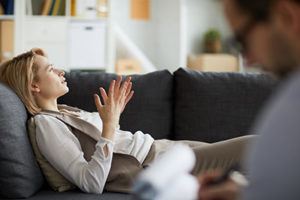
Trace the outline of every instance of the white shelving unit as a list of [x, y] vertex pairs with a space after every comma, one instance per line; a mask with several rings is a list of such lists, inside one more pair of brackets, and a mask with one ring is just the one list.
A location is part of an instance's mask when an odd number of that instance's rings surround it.
[[14, 15], [0, 15], [0, 20], [13, 20], [14, 19]]
[[[26, 6], [29, 0], [14, 0], [14, 15], [0, 15], [0, 20], [14, 20], [14, 56], [29, 50], [34, 47], [39, 47], [45, 50], [51, 62], [58, 68], [68, 71], [73, 69], [88, 70], [104, 70], [108, 72], [114, 72], [115, 64], [112, 30], [112, 23], [110, 5], [112, 0], [108, 0], [108, 13], [106, 18], [96, 18], [92, 19], [72, 17], [70, 12], [71, 8], [71, 0], [66, 0], [65, 11], [65, 16], [53, 16], [31, 15], [26, 12]], [[78, 34], [77, 41], [69, 39], [78, 33], [71, 32], [74, 25], [82, 26], [81, 32]], [[80, 65], [76, 65], [70, 59], [73, 55], [70, 53], [78, 53], [77, 58], [81, 56], [81, 60]], [[100, 45], [102, 40], [105, 43], [99, 47], [93, 44], [93, 39], [99, 43]], [[103, 29], [105, 30], [100, 30], [100, 24]], [[88, 55], [86, 59], [84, 55]], [[83, 62], [85, 58], [87, 62]], [[86, 50], [79, 49], [80, 47]], [[94, 63], [90, 64], [92, 60]], [[92, 34], [93, 38], [90, 37]], [[70, 42], [75, 42], [71, 44]]]

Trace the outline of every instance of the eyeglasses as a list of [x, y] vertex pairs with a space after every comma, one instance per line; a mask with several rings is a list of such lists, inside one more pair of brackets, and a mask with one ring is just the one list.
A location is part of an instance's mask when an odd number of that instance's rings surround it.
[[256, 20], [250, 20], [247, 25], [240, 31], [236, 33], [235, 34], [230, 40], [230, 47], [236, 50], [241, 53], [246, 53], [248, 50], [248, 46], [247, 39], [249, 35], [251, 32], [259, 22]]
[[[254, 16], [242, 30], [237, 33], [232, 37], [229, 40], [229, 44], [230, 48], [234, 49], [243, 54], [247, 53], [248, 49], [247, 39], [249, 35], [255, 26], [260, 23], [267, 22], [270, 20], [268, 16], [267, 15], [263, 17], [261, 16]], [[289, 0], [295, 2], [300, 3], [300, 0]]]

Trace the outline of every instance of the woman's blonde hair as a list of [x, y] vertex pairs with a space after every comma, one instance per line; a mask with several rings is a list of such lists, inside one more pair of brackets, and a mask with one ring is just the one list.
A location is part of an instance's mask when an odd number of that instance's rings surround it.
[[31, 91], [31, 85], [33, 81], [38, 81], [37, 70], [38, 72], [38, 66], [35, 62], [34, 56], [38, 55], [47, 57], [45, 53], [42, 49], [34, 48], [27, 52], [17, 56], [12, 59], [5, 62], [0, 65], [0, 81], [8, 85], [12, 89], [13, 89], [25, 105], [28, 111], [31, 115], [35, 115], [41, 111], [41, 108], [38, 107]]

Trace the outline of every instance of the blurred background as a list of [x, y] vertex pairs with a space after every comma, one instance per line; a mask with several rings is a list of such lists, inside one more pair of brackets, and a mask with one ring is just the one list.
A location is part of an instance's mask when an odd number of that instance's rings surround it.
[[221, 0], [0, 0], [0, 63], [34, 47], [39, 47], [45, 50], [50, 60], [56, 67], [69, 71], [102, 71], [121, 74], [140, 74], [162, 69], [168, 69], [171, 73], [180, 67], [187, 67], [198, 70], [223, 72], [224, 71], [245, 72], [257, 70], [245, 65], [239, 52], [230, 43], [232, 35], [223, 12]]

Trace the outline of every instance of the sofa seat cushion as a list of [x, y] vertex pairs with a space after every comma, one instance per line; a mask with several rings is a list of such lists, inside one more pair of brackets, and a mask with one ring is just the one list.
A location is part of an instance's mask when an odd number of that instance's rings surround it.
[[50, 189], [46, 188], [37, 193], [37, 194], [26, 200], [130, 200], [134, 199], [132, 195], [119, 193], [111, 193], [105, 192], [102, 194], [91, 194], [85, 193], [81, 191], [78, 189], [70, 191], [64, 192], [56, 192]]
[[[166, 70], [162, 70], [142, 75], [131, 75], [132, 79], [134, 95], [122, 114], [120, 120], [120, 125], [122, 130], [134, 132], [139, 130], [152, 135], [155, 139], [168, 138], [172, 131], [173, 115], [173, 77], [170, 72]], [[89, 111], [96, 111], [96, 107], [94, 103], [93, 94], [95, 93], [99, 93], [99, 87], [103, 87], [107, 91], [110, 83], [113, 79], [117, 79], [119, 75], [97, 72], [72, 72], [65, 75], [68, 86], [70, 90], [69, 93], [58, 99], [58, 103], [77, 107]], [[123, 77], [123, 81], [127, 78]]]
[[0, 82], [0, 148], [1, 146], [0, 155], [0, 196], [8, 198], [20, 198], [29, 197], [40, 189], [44, 181], [43, 176], [37, 163], [34, 156], [26, 129], [27, 113], [23, 104], [15, 93], [8, 87]]
[[175, 135], [174, 139], [184, 139], [197, 140], [205, 142], [215, 142], [253, 133], [250, 131], [253, 122], [261, 107], [272, 91], [276, 82], [270, 76], [261, 74], [237, 73], [226, 73], [202, 72], [189, 69], [179, 69], [174, 73], [175, 87], [175, 102], [174, 125]]

